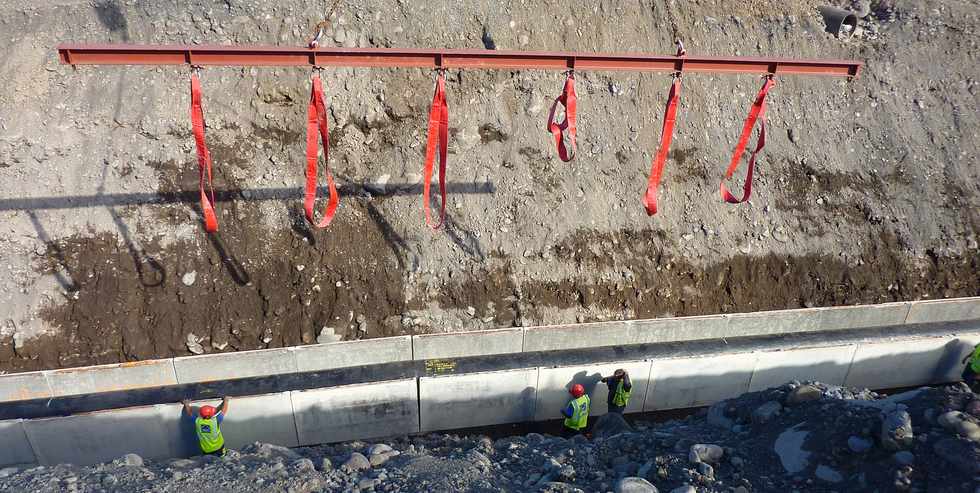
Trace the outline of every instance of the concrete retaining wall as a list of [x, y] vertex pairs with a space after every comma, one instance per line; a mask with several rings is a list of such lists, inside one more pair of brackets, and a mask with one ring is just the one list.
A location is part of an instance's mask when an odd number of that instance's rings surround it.
[[[529, 420], [555, 419], [568, 398], [567, 389], [573, 382], [586, 385], [593, 400], [593, 414], [605, 413], [606, 387], [596, 380], [622, 366], [629, 370], [635, 386], [627, 412], [650, 411], [699, 406], [790, 380], [818, 380], [852, 386], [882, 388], [957, 381], [962, 359], [980, 339], [980, 324], [970, 324], [966, 334], [930, 337], [905, 336], [899, 339], [882, 335], [843, 344], [826, 344], [822, 335], [764, 350], [716, 350], [703, 354], [689, 352], [679, 357], [654, 357], [628, 362], [591, 361], [571, 367], [540, 367], [435, 376], [234, 398], [224, 427], [230, 448], [256, 441], [297, 446]], [[486, 352], [512, 352], [525, 351], [607, 344], [610, 339], [636, 344], [724, 338], [723, 327], [743, 336], [807, 332], [887, 325], [974, 320], [980, 310], [980, 298], [725, 316], [716, 316], [494, 331], [474, 336], [471, 346], [464, 335], [404, 337], [239, 353], [229, 353], [139, 363], [0, 376], [0, 402], [327, 369], [430, 358], [452, 358]], [[0, 464], [72, 462], [82, 464], [110, 460], [132, 451], [150, 459], [187, 455], [195, 452], [193, 432], [180, 404], [164, 404], [51, 418], [0, 422]]]
[[531, 421], [535, 419], [536, 388], [539, 384], [537, 368], [419, 378], [420, 425], [423, 432], [439, 430]]
[[401, 380], [304, 391], [292, 391], [291, 395], [297, 432], [300, 445], [309, 445], [359, 439], [414, 434], [419, 432], [418, 392], [416, 379]]
[[31, 464], [37, 463], [37, 459], [34, 452], [34, 449], [28, 439], [23, 424], [23, 420], [11, 420], [9, 421], [0, 421], [0, 445], [0, 464], [4, 465]]
[[664, 343], [820, 331], [840, 331], [865, 328], [948, 322], [980, 319], [980, 297], [952, 299], [720, 315], [612, 322], [397, 337], [254, 351], [214, 354], [83, 368], [0, 375], [0, 403], [170, 385], [236, 379], [258, 376], [325, 370], [402, 361], [586, 348], [614, 345]]

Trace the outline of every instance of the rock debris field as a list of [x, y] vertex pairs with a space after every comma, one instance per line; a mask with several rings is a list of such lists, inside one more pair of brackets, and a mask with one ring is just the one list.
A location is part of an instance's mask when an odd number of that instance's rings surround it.
[[64, 466], [0, 469], [0, 490], [14, 492], [175, 492], [200, 491], [265, 492], [415, 492], [452, 491], [670, 493], [721, 492], [972, 492], [980, 490], [980, 397], [961, 384], [921, 388], [887, 396], [873, 392], [812, 383], [792, 383], [724, 401], [683, 419], [654, 424], [608, 414], [592, 424], [592, 439], [580, 436], [570, 440], [536, 433], [493, 440], [485, 436], [440, 434], [394, 438], [372, 443], [356, 442], [292, 449], [257, 442], [225, 456], [152, 461], [130, 454], [109, 463], [86, 467]]

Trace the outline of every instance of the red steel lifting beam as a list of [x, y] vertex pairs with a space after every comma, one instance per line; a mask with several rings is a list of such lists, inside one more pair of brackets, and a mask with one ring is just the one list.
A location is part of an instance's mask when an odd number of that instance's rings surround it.
[[671, 72], [764, 73], [856, 77], [862, 65], [860, 61], [838, 60], [807, 60], [772, 58], [679, 56], [666, 56], [631, 53], [536, 52], [532, 51], [403, 49], [397, 48], [326, 48], [202, 45], [61, 44], [57, 47], [62, 64], [79, 65], [175, 65], [214, 66], [305, 66], [384, 67], [514, 69], [664, 71]]

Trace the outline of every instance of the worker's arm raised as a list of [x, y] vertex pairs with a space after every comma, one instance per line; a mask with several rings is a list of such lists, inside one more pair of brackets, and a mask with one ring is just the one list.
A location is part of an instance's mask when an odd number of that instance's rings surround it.
[[228, 411], [229, 405], [229, 401], [230, 399], [227, 395], [223, 397], [221, 413], [226, 416]]
[[193, 416], [193, 411], [188, 400], [187, 401], [186, 399], [181, 401], [183, 408], [184, 412], [189, 416]]

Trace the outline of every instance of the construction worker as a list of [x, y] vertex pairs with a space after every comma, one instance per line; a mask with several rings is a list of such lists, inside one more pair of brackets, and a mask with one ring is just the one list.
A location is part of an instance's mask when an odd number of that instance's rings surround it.
[[963, 382], [976, 392], [978, 391], [978, 384], [980, 384], [980, 344], [977, 344], [971, 354], [968, 355], [960, 362], [966, 365], [962, 373]]
[[[200, 448], [203, 454], [208, 455], [224, 455], [224, 440], [220, 429], [220, 425], [228, 412], [229, 402], [229, 397], [223, 397], [220, 412], [214, 406], [206, 405], [201, 407], [195, 420], [194, 425]], [[188, 400], [183, 400], [184, 411], [189, 417], [194, 417], [194, 413]]]
[[566, 417], [563, 428], [563, 436], [570, 437], [584, 432], [587, 426], [590, 409], [590, 397], [586, 395], [584, 387], [580, 384], [573, 384], [569, 391], [572, 397], [567, 406], [562, 410], [562, 414]]
[[628, 373], [623, 369], [617, 369], [611, 377], [602, 377], [601, 382], [607, 384], [608, 388], [607, 402], [608, 412], [623, 414], [631, 395], [632, 384]]

